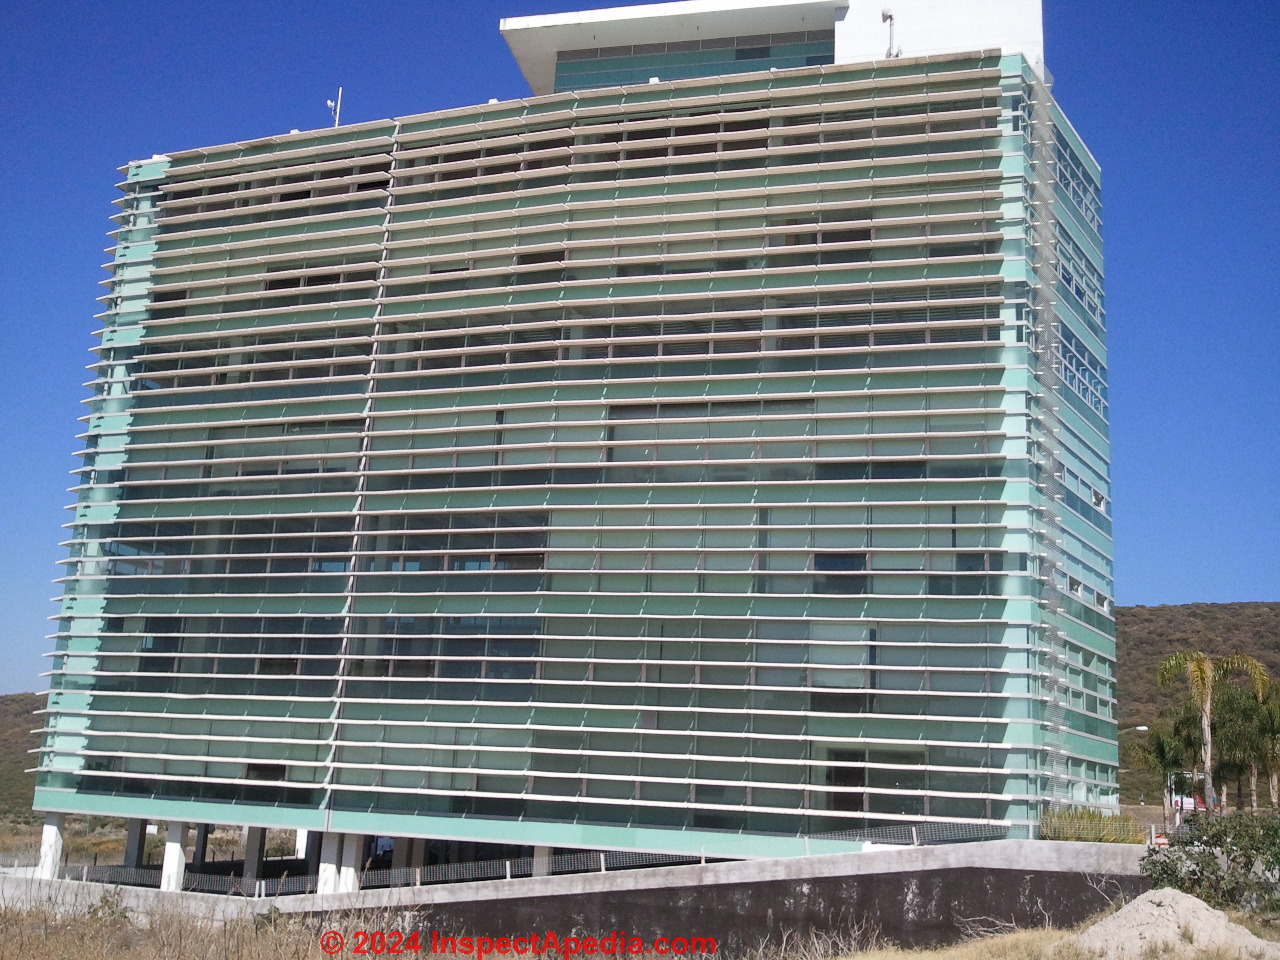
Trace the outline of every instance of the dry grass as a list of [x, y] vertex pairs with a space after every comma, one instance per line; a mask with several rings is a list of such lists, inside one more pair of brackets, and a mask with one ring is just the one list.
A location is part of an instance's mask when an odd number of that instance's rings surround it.
[[[403, 915], [319, 919], [277, 917], [273, 922], [263, 918], [218, 924], [177, 914], [159, 914], [146, 920], [123, 913], [109, 902], [97, 906], [96, 915], [55, 918], [47, 911], [0, 908], [0, 960], [190, 960], [315, 960], [324, 956], [317, 944], [323, 930], [407, 929]], [[1052, 948], [1067, 934], [1059, 930], [1019, 931], [937, 950], [907, 950], [873, 945], [875, 938], [857, 930], [846, 937], [792, 941], [757, 951], [754, 960], [834, 960], [847, 957], [861, 960], [1088, 960], [1069, 951], [1052, 952]]]
[[[408, 930], [422, 925], [422, 918], [398, 912], [317, 918], [262, 915], [221, 924], [177, 913], [160, 913], [143, 918], [121, 908], [119, 899], [107, 894], [84, 914], [58, 917], [53, 910], [0, 908], [0, 960], [316, 960], [326, 955], [318, 947], [319, 934], [326, 930]], [[872, 929], [856, 927], [841, 937], [816, 937], [784, 942], [756, 950], [748, 960], [1065, 960], [1094, 960], [1073, 945], [1062, 943], [1072, 931], [1047, 929], [1021, 930], [977, 938], [946, 948], [909, 950], [885, 945]], [[1266, 939], [1280, 941], [1280, 924], [1239, 916], [1232, 917]], [[1227, 955], [1210, 947], [1194, 953], [1194, 960], [1227, 960]], [[351, 941], [342, 956], [351, 955]]]
[[0, 905], [0, 960], [315, 960], [326, 956], [317, 945], [320, 933], [329, 929], [343, 930], [406, 929], [405, 917], [400, 913], [373, 914], [366, 912], [357, 917], [330, 916], [326, 918], [261, 914], [254, 918], [218, 923], [176, 912], [157, 912], [143, 918], [121, 908], [119, 900], [107, 894], [85, 914], [58, 916], [51, 910], [17, 909]]
[[313, 921], [280, 921], [274, 924], [257, 924], [247, 921], [218, 925], [175, 914], [152, 916], [143, 924], [128, 918], [91, 919], [86, 917], [53, 918], [46, 912], [0, 908], [0, 958], [18, 960], [221, 960], [313, 960], [320, 955]]
[[1055, 952], [1053, 948], [1069, 933], [1063, 930], [1021, 930], [997, 936], [971, 940], [955, 946], [931, 950], [907, 950], [889, 947], [856, 954], [858, 960], [906, 960], [913, 957], [922, 960], [1039, 960], [1053, 955], [1056, 960], [1077, 960], [1076, 954], [1064, 950]]
[[[849, 955], [857, 960], [1095, 960], [1095, 956], [1075, 945], [1063, 942], [1073, 931], [1042, 929], [1017, 931], [997, 936], [973, 940], [955, 946], [930, 950], [905, 950], [897, 948], [882, 948]], [[1179, 955], [1179, 960], [1239, 960], [1239, 954], [1208, 946], [1191, 953]], [[1250, 929], [1257, 935], [1273, 940], [1280, 939], [1280, 933], [1273, 924], [1268, 935], [1249, 923]], [[1156, 950], [1146, 960], [1160, 960], [1167, 954]]]
[[1044, 840], [1097, 842], [1138, 844], [1145, 842], [1147, 835], [1147, 829], [1133, 817], [1126, 815], [1108, 815], [1092, 809], [1050, 809], [1043, 813], [1039, 831], [1040, 838]]
[[[123, 855], [126, 826], [123, 819], [83, 816], [67, 816], [64, 826], [64, 853], [75, 863], [93, 863], [97, 857], [102, 863], [119, 862]], [[43, 819], [41, 815], [29, 814], [25, 816], [12, 816], [0, 817], [0, 861], [13, 856], [33, 857], [39, 848]]]
[[[124, 819], [86, 816], [67, 816], [64, 823], [64, 855], [70, 864], [119, 864], [123, 862], [127, 825]], [[0, 817], [0, 864], [11, 863], [14, 857], [33, 862], [38, 853], [43, 819], [34, 815], [29, 817]], [[213, 828], [208, 840], [207, 855], [212, 860], [242, 859], [245, 854], [241, 828], [224, 826]], [[269, 857], [291, 857], [295, 851], [294, 831], [267, 830], [265, 854]], [[143, 862], [153, 864], [161, 863], [163, 854], [165, 822], [157, 822], [156, 834], [146, 836]]]
[[1243, 926], [1256, 936], [1262, 939], [1280, 943], [1280, 918], [1265, 918], [1247, 914], [1230, 913], [1229, 916], [1232, 921]]
[[[21, 910], [0, 906], [0, 960], [293, 960], [313, 960], [325, 956], [318, 947], [318, 935], [325, 930], [409, 929], [402, 915], [315, 918], [265, 917], [219, 924], [174, 913], [160, 913], [144, 919], [130, 914], [108, 896], [84, 914], [59, 918], [44, 910]], [[1088, 960], [1068, 951], [1050, 952], [1066, 933], [1052, 930], [1019, 931], [937, 950], [906, 950], [875, 945], [876, 937], [858, 929], [843, 937], [822, 937], [786, 942], [756, 951], [752, 960], [835, 960], [848, 957], [865, 960]], [[350, 941], [344, 955], [350, 955]]]

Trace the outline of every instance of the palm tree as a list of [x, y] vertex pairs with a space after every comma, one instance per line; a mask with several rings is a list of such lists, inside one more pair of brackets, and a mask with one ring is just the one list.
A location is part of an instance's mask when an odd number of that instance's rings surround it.
[[1239, 810], [1244, 808], [1246, 791], [1243, 780], [1247, 777], [1249, 809], [1256, 815], [1258, 807], [1258, 781], [1260, 769], [1266, 762], [1267, 737], [1264, 728], [1263, 708], [1266, 701], [1260, 701], [1253, 694], [1230, 682], [1220, 681], [1214, 694], [1213, 736], [1216, 759], [1215, 782], [1223, 785], [1234, 777], [1235, 785], [1235, 808]]
[[1202, 754], [1202, 734], [1199, 709], [1189, 695], [1169, 716], [1169, 720], [1173, 737], [1182, 748], [1189, 776], [1174, 776], [1183, 787], [1180, 792], [1186, 795], [1197, 794], [1203, 801], [1203, 782], [1200, 776], [1200, 758]]
[[1163, 818], [1166, 829], [1168, 825], [1168, 811], [1172, 803], [1172, 787], [1174, 776], [1185, 769], [1187, 754], [1186, 743], [1172, 731], [1163, 727], [1156, 727], [1151, 729], [1147, 735], [1145, 743], [1137, 743], [1132, 746], [1132, 755], [1137, 763], [1159, 773], [1163, 783]]
[[1263, 701], [1269, 692], [1270, 678], [1265, 666], [1254, 657], [1244, 654], [1213, 657], [1201, 651], [1184, 651], [1172, 655], [1160, 664], [1157, 671], [1157, 679], [1160, 687], [1169, 687], [1178, 676], [1185, 679], [1200, 715], [1202, 760], [1206, 809], [1211, 812], [1214, 806], [1212, 721], [1215, 684], [1233, 673], [1242, 673], [1252, 682], [1257, 698]]
[[1280, 808], [1280, 695], [1273, 688], [1272, 695], [1260, 706], [1260, 714], [1262, 742], [1262, 752], [1266, 769], [1268, 774], [1270, 798], [1273, 809]]

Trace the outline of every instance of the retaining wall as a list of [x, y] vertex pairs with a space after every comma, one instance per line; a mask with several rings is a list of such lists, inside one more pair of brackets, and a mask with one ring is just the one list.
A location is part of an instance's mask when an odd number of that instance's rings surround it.
[[[618, 929], [643, 938], [686, 936], [716, 937], [722, 955], [732, 956], [790, 936], [841, 935], [858, 926], [908, 946], [952, 943], [975, 926], [1069, 926], [1084, 919], [1120, 895], [1133, 896], [1149, 887], [1137, 864], [1147, 848], [1140, 845], [1004, 840], [774, 860], [761, 860], [363, 891], [355, 894], [301, 895], [258, 900], [121, 888], [127, 906], [142, 913], [154, 908], [175, 909], [217, 920], [262, 913], [273, 906], [285, 913], [329, 914], [350, 911], [414, 913], [421, 928], [451, 935], [521, 936], [543, 932], [605, 934]], [[85, 903], [97, 899], [105, 885], [2, 877], [0, 898]], [[329, 920], [354, 930], [358, 919]]]

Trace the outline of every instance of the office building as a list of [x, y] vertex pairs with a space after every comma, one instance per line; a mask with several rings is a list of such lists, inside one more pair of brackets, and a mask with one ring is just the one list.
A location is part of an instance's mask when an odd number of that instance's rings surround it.
[[767, 857], [855, 847], [866, 830], [902, 824], [941, 833], [989, 825], [1014, 836], [1032, 836], [1046, 803], [1117, 803], [1105, 328], [1097, 165], [1048, 92], [1037, 0], [895, 0], [890, 11], [861, 0], [690, 1], [503, 21], [503, 32], [534, 92], [531, 97], [166, 154], [124, 168], [36, 798], [56, 845], [59, 811], [102, 814], [182, 823], [312, 830], [326, 837], [316, 869], [359, 861], [355, 837], [397, 837], [413, 861], [432, 843], [525, 847]]

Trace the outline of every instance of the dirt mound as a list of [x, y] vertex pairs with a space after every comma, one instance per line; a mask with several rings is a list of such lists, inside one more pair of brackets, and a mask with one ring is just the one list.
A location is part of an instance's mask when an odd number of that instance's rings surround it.
[[1280, 960], [1280, 944], [1260, 939], [1241, 926], [1231, 922], [1223, 912], [1210, 907], [1195, 897], [1170, 889], [1161, 889], [1145, 893], [1114, 914], [1063, 942], [1098, 960], [1144, 960], [1151, 957], [1188, 958], [1211, 948], [1220, 955], [1237, 956], [1246, 960]]

